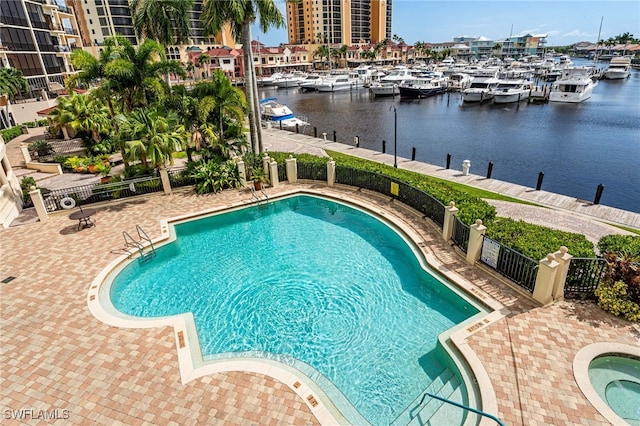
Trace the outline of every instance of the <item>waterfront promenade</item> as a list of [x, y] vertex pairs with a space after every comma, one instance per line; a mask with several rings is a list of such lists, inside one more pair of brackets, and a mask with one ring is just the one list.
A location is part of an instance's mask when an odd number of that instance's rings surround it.
[[[399, 157], [397, 157], [398, 167], [431, 176], [490, 191], [537, 204], [541, 206], [570, 214], [582, 224], [570, 232], [582, 232], [580, 227], [598, 226], [605, 223], [640, 229], [640, 214], [582, 200], [529, 187], [497, 180], [471, 173], [463, 177], [462, 164], [452, 165], [452, 169]], [[379, 152], [319, 138], [276, 129], [267, 129], [262, 131], [265, 149], [275, 151], [305, 152], [322, 155], [325, 150], [331, 150], [389, 165], [395, 164], [393, 154]], [[554, 223], [553, 214], [541, 219], [538, 214], [528, 214], [532, 211], [523, 205], [510, 206], [506, 203], [496, 203], [500, 215], [523, 219], [527, 217], [541, 225], [553, 227]], [[558, 217], [558, 223], [565, 222], [564, 218]], [[471, 163], [471, 172], [475, 166]], [[522, 213], [518, 214], [519, 209]]]

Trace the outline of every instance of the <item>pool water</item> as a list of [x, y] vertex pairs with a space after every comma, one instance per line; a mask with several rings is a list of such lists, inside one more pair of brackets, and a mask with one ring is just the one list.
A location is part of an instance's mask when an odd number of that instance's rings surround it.
[[594, 388], [602, 400], [620, 417], [631, 425], [640, 426], [640, 359], [623, 356], [611, 355], [596, 357], [589, 365], [589, 378]]
[[331, 381], [366, 419], [375, 424], [389, 424], [450, 364], [447, 355], [436, 343], [439, 334], [480, 311], [422, 268], [413, 250], [401, 236], [386, 224], [366, 213], [343, 204], [312, 196], [295, 196], [276, 201], [264, 206], [255, 206], [176, 225], [177, 241], [158, 248], [156, 259], [144, 265], [134, 261], [116, 276], [111, 288], [111, 299], [115, 308], [126, 314], [142, 317], [157, 317], [193, 312], [203, 357], [227, 353], [275, 354], [293, 358], [311, 366]]

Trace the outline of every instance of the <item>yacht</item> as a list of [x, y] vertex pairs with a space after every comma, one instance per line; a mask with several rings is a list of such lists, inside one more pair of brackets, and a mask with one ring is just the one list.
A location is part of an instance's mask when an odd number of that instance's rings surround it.
[[500, 80], [496, 77], [492, 76], [492, 77], [477, 76], [472, 79], [470, 87], [462, 91], [462, 97], [464, 102], [483, 102], [494, 99], [494, 91]]
[[465, 73], [461, 72], [456, 72], [449, 75], [449, 89], [455, 91], [461, 91], [465, 89], [469, 88], [472, 80], [471, 76]]
[[593, 90], [597, 83], [593, 81], [592, 76], [593, 69], [590, 67], [568, 67], [563, 70], [562, 74], [553, 84], [549, 96], [549, 101], [553, 102], [576, 103], [583, 102], [590, 98]]
[[500, 80], [494, 91], [494, 103], [498, 104], [503, 103], [512, 103], [521, 101], [529, 98], [533, 87], [531, 82], [523, 79], [519, 79], [513, 80], [508, 79], [504, 80]]
[[275, 98], [265, 98], [259, 101], [262, 121], [271, 126], [279, 126], [283, 128], [294, 128], [297, 126], [305, 126], [309, 124], [307, 122], [296, 117], [288, 106], [282, 104]]
[[260, 86], [273, 86], [275, 81], [281, 78], [282, 78], [283, 74], [281, 73], [273, 73], [272, 75], [268, 76], [262, 76], [257, 79], [257, 84]]
[[398, 85], [404, 81], [414, 79], [415, 77], [411, 70], [405, 67], [398, 67], [393, 69], [390, 73], [380, 79], [380, 81], [376, 83], [372, 83], [369, 88], [370, 93], [375, 97], [382, 96], [394, 96], [399, 94]]
[[616, 57], [612, 58], [608, 67], [603, 74], [605, 79], [624, 79], [630, 77], [631, 59], [623, 57]]
[[322, 80], [322, 76], [319, 74], [308, 74], [304, 79], [298, 82], [298, 85], [301, 91], [308, 91], [313, 90], [313, 91], [317, 90], [317, 86]]
[[438, 72], [422, 73], [413, 79], [404, 81], [398, 85], [400, 96], [404, 98], [423, 98], [444, 93], [447, 89], [448, 83], [448, 79]]
[[367, 86], [371, 83], [374, 78], [374, 74], [378, 71], [371, 65], [361, 64], [349, 72], [349, 76], [355, 84], [357, 86], [362, 87]]
[[290, 73], [282, 75], [279, 79], [274, 80], [273, 85], [279, 88], [285, 88], [298, 87], [298, 83], [304, 79], [304, 75]]
[[336, 75], [327, 77], [317, 84], [317, 90], [320, 92], [332, 92], [346, 90], [350, 90], [355, 84], [353, 80], [347, 75]]

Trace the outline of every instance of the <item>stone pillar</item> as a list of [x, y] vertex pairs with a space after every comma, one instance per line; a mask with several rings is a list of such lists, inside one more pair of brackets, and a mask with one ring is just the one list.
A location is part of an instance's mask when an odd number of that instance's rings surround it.
[[462, 166], [463, 176], [467, 176], [469, 175], [470, 167], [470, 160], [464, 160], [462, 164]]
[[544, 306], [554, 301], [552, 296], [559, 265], [559, 264], [555, 259], [555, 254], [548, 254], [545, 259], [540, 260], [539, 267], [533, 292], [533, 298]]
[[564, 296], [564, 289], [569, 268], [573, 256], [568, 253], [568, 248], [565, 246], [561, 246], [559, 250], [554, 253], [555, 259], [559, 264], [558, 270], [554, 284], [553, 292], [552, 296], [554, 301], [563, 300]]
[[475, 224], [470, 226], [470, 231], [466, 258], [467, 262], [473, 265], [477, 262], [480, 257], [485, 233], [487, 228], [482, 224], [482, 220], [478, 219]]
[[269, 166], [269, 165], [271, 161], [268, 154], [265, 152], [262, 160], [263, 170], [267, 179], [270, 179]]
[[159, 170], [163, 188], [165, 195], [169, 195], [173, 192], [172, 191], [171, 185], [167, 169], [163, 167]]
[[451, 201], [448, 207], [445, 207], [444, 221], [443, 228], [443, 239], [447, 242], [451, 240], [453, 232], [454, 221], [459, 209], [455, 207], [455, 202]]
[[274, 160], [272, 160], [269, 165], [271, 178], [270, 181], [272, 187], [274, 188], [278, 186], [279, 184], [278, 163]]
[[330, 157], [328, 162], [327, 163], [327, 182], [329, 187], [333, 187], [335, 183], [336, 173], [336, 164], [334, 160]]
[[40, 221], [44, 221], [48, 219], [48, 215], [40, 189], [38, 189], [34, 186], [31, 186], [29, 194], [33, 203], [39, 219]]
[[242, 187], [246, 186], [246, 182], [247, 178], [246, 173], [246, 169], [244, 161], [240, 160], [236, 163], [237, 166], [240, 179], [240, 182]]
[[31, 155], [30, 154], [28, 150], [28, 145], [24, 144], [21, 144], [20, 148], [25, 162], [25, 164], [31, 163], [32, 161]]
[[289, 183], [296, 183], [297, 181], [297, 161], [291, 154], [288, 159], [285, 160], [286, 166], [286, 171], [287, 179]]

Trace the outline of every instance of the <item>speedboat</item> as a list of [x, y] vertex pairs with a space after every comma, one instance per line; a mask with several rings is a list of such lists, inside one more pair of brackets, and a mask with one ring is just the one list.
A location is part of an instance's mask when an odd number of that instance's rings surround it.
[[624, 79], [630, 77], [631, 59], [623, 57], [615, 57], [612, 58], [608, 67], [604, 72], [603, 75], [605, 79]]
[[346, 90], [350, 90], [354, 85], [354, 81], [346, 75], [336, 75], [327, 77], [317, 84], [317, 90], [320, 92], [332, 92]]
[[470, 87], [462, 91], [462, 97], [464, 102], [483, 102], [494, 99], [494, 91], [500, 80], [495, 77], [489, 77], [479, 76], [472, 79]]
[[553, 84], [549, 96], [549, 101], [553, 102], [576, 103], [585, 101], [591, 97], [593, 89], [597, 84], [592, 78], [593, 69], [590, 67], [568, 67], [563, 70], [562, 74]]
[[281, 73], [273, 73], [272, 75], [259, 77], [257, 80], [257, 84], [261, 86], [273, 86], [275, 81], [281, 78], [284, 75]]
[[532, 83], [526, 80], [519, 79], [515, 80], [510, 80], [500, 80], [494, 92], [494, 103], [498, 104], [501, 103], [513, 103], [528, 99], [530, 96], [532, 88]]
[[304, 126], [308, 125], [308, 122], [295, 117], [291, 109], [287, 106], [278, 102], [276, 98], [265, 98], [260, 101], [260, 108], [262, 121], [264, 121], [267, 125], [278, 126], [285, 128], [294, 128], [297, 126]]
[[413, 79], [403, 81], [398, 87], [402, 98], [423, 98], [444, 93], [447, 89], [447, 78], [440, 73], [431, 72], [418, 75]]

